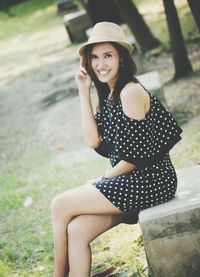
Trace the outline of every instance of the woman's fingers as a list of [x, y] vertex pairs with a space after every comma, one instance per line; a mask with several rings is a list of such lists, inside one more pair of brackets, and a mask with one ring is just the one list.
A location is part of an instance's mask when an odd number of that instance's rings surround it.
[[81, 69], [80, 71], [85, 77], [87, 74], [86, 70]]
[[87, 73], [83, 72], [85, 71], [80, 70], [76, 75], [77, 79], [87, 78], [85, 77], [87, 77]]

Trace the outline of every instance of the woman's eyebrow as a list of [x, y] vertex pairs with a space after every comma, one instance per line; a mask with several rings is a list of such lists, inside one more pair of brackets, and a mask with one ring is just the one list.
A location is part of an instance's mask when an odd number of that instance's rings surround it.
[[104, 54], [109, 54], [114, 52], [111, 50], [103, 53]]
[[[112, 51], [107, 51], [103, 53], [103, 55], [107, 54], [111, 54], [115, 53], [111, 50]], [[93, 53], [91, 53], [91, 55], [95, 56], [99, 56], [97, 54]]]

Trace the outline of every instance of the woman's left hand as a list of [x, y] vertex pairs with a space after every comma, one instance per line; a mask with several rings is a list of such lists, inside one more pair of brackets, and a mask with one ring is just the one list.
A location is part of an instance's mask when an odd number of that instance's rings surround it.
[[80, 60], [80, 65], [79, 69], [76, 74], [75, 77], [75, 78], [77, 85], [79, 93], [80, 94], [86, 94], [90, 93], [90, 90], [92, 82], [91, 78], [87, 72], [85, 66], [84, 67], [83, 57], [81, 57]]

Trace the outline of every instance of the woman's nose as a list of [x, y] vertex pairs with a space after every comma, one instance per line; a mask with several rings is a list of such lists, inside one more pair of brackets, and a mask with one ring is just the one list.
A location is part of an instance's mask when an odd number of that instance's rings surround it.
[[105, 59], [99, 59], [98, 62], [97, 66], [98, 64], [98, 68], [106, 68], [107, 65]]

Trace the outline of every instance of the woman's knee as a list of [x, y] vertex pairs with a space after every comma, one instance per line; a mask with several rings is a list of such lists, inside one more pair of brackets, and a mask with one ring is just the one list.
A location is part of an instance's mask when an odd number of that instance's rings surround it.
[[[64, 200], [63, 193], [62, 193], [58, 195], [52, 200], [51, 207], [51, 209], [53, 218], [57, 218], [57, 219], [62, 217], [63, 211], [62, 213], [63, 209], [63, 204]], [[65, 197], [66, 199], [66, 194]]]
[[59, 214], [60, 205], [59, 204], [59, 195], [55, 197], [54, 197], [51, 203], [51, 209], [52, 215], [53, 217], [57, 215], [58, 214]]
[[77, 242], [86, 243], [90, 243], [90, 242], [87, 237], [87, 228], [86, 223], [84, 220], [84, 215], [80, 216], [78, 216], [71, 220], [68, 225], [67, 228], [67, 232], [69, 241]]

